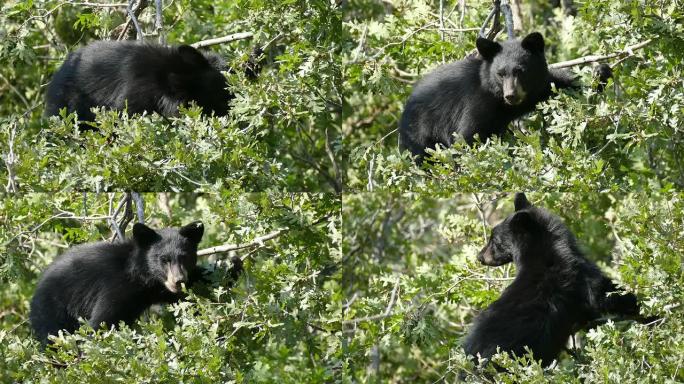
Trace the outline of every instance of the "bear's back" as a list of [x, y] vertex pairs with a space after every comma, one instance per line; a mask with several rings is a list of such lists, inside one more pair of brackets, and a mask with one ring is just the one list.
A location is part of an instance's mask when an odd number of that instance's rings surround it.
[[480, 72], [482, 61], [476, 58], [468, 58], [439, 66], [423, 77], [415, 86], [409, 99], [409, 102], [414, 101], [424, 102], [428, 101], [435, 102], [445, 101], [456, 102], [458, 98], [465, 96], [465, 94], [477, 88], [480, 82]]
[[99, 242], [79, 245], [68, 250], [50, 264], [43, 274], [39, 283], [38, 290], [43, 286], [48, 285], [53, 289], [57, 287], [73, 290], [87, 290], [100, 284], [103, 277], [124, 277], [127, 264], [133, 256], [133, 245], [127, 242], [113, 244], [105, 242]]

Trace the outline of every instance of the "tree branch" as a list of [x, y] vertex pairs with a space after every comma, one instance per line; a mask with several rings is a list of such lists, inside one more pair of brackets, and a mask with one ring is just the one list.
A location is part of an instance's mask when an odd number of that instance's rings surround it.
[[547, 67], [552, 68], [562, 68], [574, 66], [589, 63], [601, 61], [618, 57], [624, 58], [627, 57], [634, 56], [634, 51], [642, 48], [646, 46], [651, 43], [654, 39], [648, 39], [648, 40], [629, 46], [628, 46], [621, 51], [608, 54], [604, 55], [590, 55], [567, 61], [560, 62], [551, 64]]
[[8, 152], [4, 157], [6, 169], [7, 169], [7, 177], [6, 192], [11, 193], [17, 193], [18, 190], [14, 168], [17, 162], [17, 157], [14, 152], [14, 144], [16, 136], [16, 130], [17, 122], [13, 120], [9, 125]]
[[117, 223], [117, 217], [123, 207], [126, 203], [127, 199], [127, 195], [125, 194], [119, 203], [115, 211], [112, 213], [112, 205], [115, 194], [112, 194], [110, 198], [109, 207], [109, 214], [110, 212], [109, 218], [110, 226], [114, 232], [110, 240], [113, 242], [117, 236], [121, 239], [125, 238], [123, 232]]
[[234, 41], [236, 40], [252, 38], [254, 34], [251, 32], [240, 32], [242, 33], [237, 33], [229, 35], [223, 37], [204, 40], [191, 44], [192, 47], [196, 48], [200, 48]]
[[137, 40], [143, 40], [143, 33], [141, 28], [138, 22], [136, 12], [143, 9], [147, 5], [145, 0], [139, 0], [134, 7], [135, 0], [129, 0], [129, 3], [127, 9], [128, 14], [135, 27], [136, 31]]
[[[134, 19], [136, 24], [138, 23], [136, 17], [139, 16], [147, 5], [146, 2], [148, 0], [139, 0], [136, 5], [131, 4], [133, 0], [129, 0], [129, 2], [127, 5], [127, 13], [134, 18], [128, 17], [126, 22], [119, 27], [115, 28], [114, 31], [116, 31], [120, 28], [122, 28], [116, 40], [122, 40], [126, 35], [130, 26]], [[138, 40], [142, 40], [142, 32], [143, 31], [139, 30], [139, 25], [136, 26], [136, 32], [138, 35]]]
[[359, 318], [355, 319], [347, 320], [343, 320], [341, 324], [356, 324], [361, 322], [372, 321], [382, 319], [388, 317], [391, 313], [393, 308], [396, 303], [398, 296], [398, 292], [400, 284], [400, 280], [398, 278], [391, 294], [390, 300], [386, 309], [385, 309], [384, 313], [376, 315]]
[[144, 223], [144, 201], [142, 197], [139, 193], [135, 192], [131, 192], [131, 197], [135, 203], [136, 207], [136, 211], [139, 224], [140, 223]]
[[[226, 244], [199, 250], [197, 253], [198, 256], [206, 256], [214, 254], [221, 253], [244, 249], [264, 246], [264, 242], [274, 239], [290, 230], [287, 226], [276, 230], [266, 235], [261, 236], [254, 239], [250, 243], [234, 244]], [[333, 215], [331, 214], [320, 217], [312, 223], [307, 226], [311, 227], [320, 224], [328, 220]]]
[[329, 137], [328, 130], [326, 127], [325, 132], [325, 149], [328, 156], [333, 166], [334, 175], [333, 179], [336, 181], [333, 185], [333, 187], [338, 194], [342, 192], [342, 174], [338, 165], [331, 147]]
[[255, 238], [254, 240], [248, 243], [236, 244], [227, 244], [208, 248], [197, 251], [197, 256], [206, 256], [219, 253], [223, 253], [237, 250], [255, 247], [260, 247], [264, 245], [263, 243], [269, 240], [276, 238], [289, 230], [290, 229], [286, 227], [277, 230], [266, 235]]
[[88, 7], [111, 8], [122, 7], [127, 7], [129, 3], [102, 3], [82, 2], [68, 2], [64, 4], [61, 5], [83, 6]]
[[162, 0], [155, 0], [155, 30], [158, 36], [158, 42], [162, 45], [166, 45], [166, 41], [165, 36], [163, 32], [162, 19]]

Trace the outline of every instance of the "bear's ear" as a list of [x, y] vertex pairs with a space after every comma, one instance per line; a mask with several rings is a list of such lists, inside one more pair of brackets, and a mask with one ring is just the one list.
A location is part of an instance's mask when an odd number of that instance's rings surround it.
[[515, 210], [516, 212], [530, 207], [533, 205], [527, 200], [525, 193], [520, 192], [515, 194], [514, 203]]
[[199, 221], [196, 221], [180, 228], [178, 233], [182, 236], [187, 238], [194, 243], [197, 244], [201, 241], [204, 232], [204, 228], [203, 223]]
[[526, 50], [537, 53], [544, 53], [544, 41], [543, 36], [537, 32], [533, 32], [529, 34], [522, 40], [521, 45]]
[[494, 58], [495, 55], [501, 51], [502, 47], [499, 43], [482, 37], [478, 37], [476, 41], [476, 46], [479, 53], [485, 60], [490, 61]]
[[521, 211], [513, 214], [509, 224], [511, 228], [514, 232], [527, 231], [534, 229], [536, 225], [534, 218], [531, 212], [527, 211]]
[[210, 66], [219, 71], [228, 71], [228, 68], [226, 64], [224, 59], [220, 56], [219, 55], [212, 52], [203, 52], [202, 54], [205, 58], [209, 64]]
[[142, 223], [135, 223], [133, 227], [133, 238], [135, 242], [141, 245], [146, 245], [150, 244], [155, 241], [160, 237], [158, 233], [154, 230], [148, 227]]
[[178, 55], [180, 59], [179, 65], [175, 66], [176, 69], [180, 71], [185, 71], [189, 69], [196, 69], [210, 66], [209, 62], [203, 54], [196, 49], [188, 45], [182, 45], [178, 47]]

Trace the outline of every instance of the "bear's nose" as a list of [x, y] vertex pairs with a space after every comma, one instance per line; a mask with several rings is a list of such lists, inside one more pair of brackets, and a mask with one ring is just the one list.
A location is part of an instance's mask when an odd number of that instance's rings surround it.
[[509, 94], [504, 95], [505, 101], [509, 103], [509, 104], [513, 104], [516, 100], [516, 95], [513, 93]]

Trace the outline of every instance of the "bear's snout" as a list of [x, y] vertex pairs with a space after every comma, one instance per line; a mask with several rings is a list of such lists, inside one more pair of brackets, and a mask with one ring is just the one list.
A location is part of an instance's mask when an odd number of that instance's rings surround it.
[[520, 104], [524, 100], [526, 93], [523, 88], [521, 82], [517, 76], [507, 76], [503, 78], [503, 94], [505, 103], [509, 105], [516, 105]]
[[493, 256], [491, 250], [491, 248], [489, 244], [487, 244], [484, 249], [483, 249], [479, 252], [477, 256], [477, 260], [481, 263], [485, 265], [488, 265], [493, 262]]
[[187, 282], [187, 274], [185, 270], [181, 265], [177, 264], [168, 264], [166, 272], [166, 279], [164, 284], [169, 291], [176, 293], [181, 290], [181, 284]]

